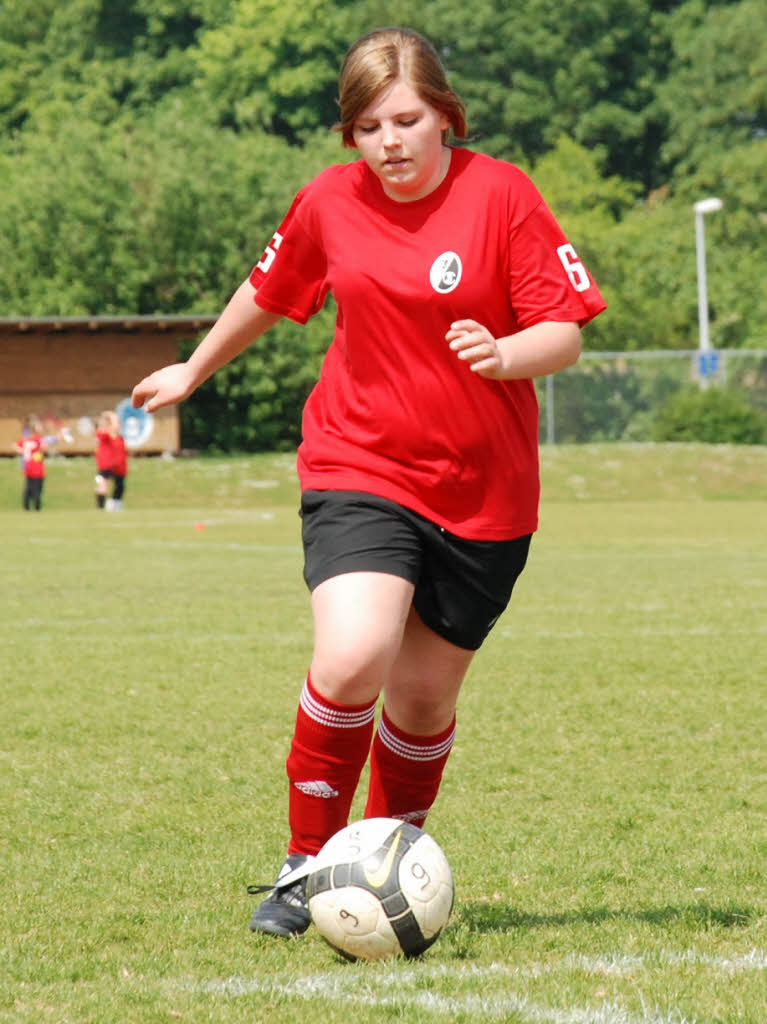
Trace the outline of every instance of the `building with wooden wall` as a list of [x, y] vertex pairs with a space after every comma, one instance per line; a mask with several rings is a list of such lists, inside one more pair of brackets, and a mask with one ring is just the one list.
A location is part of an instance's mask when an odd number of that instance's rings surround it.
[[[46, 433], [67, 427], [73, 441], [58, 446], [62, 454], [91, 454], [94, 449], [93, 422], [101, 411], [121, 407], [124, 417], [131, 390], [140, 379], [161, 366], [178, 360], [179, 341], [196, 338], [216, 321], [216, 316], [151, 316], [113, 317], [0, 318], [0, 454], [14, 454], [14, 441], [20, 437], [22, 421], [31, 414], [41, 417]], [[127, 446], [135, 452], [150, 454], [178, 451], [181, 443], [177, 407], [172, 407], [142, 418], [141, 430], [130, 430], [133, 421], [123, 423]]]

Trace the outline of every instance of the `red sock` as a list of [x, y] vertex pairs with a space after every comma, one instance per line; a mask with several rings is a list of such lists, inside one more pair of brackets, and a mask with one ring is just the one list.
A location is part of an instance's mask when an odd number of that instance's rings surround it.
[[370, 783], [365, 817], [396, 817], [421, 827], [438, 793], [444, 768], [450, 753], [455, 733], [455, 717], [446, 730], [434, 736], [417, 736], [405, 732], [392, 723], [384, 707], [373, 745], [371, 759]]
[[288, 853], [316, 854], [328, 839], [347, 824], [349, 812], [362, 769], [368, 757], [374, 724], [376, 701], [352, 706], [337, 704], [319, 695], [308, 677], [301, 694], [292, 744], [286, 767], [290, 782], [289, 821], [291, 834]]

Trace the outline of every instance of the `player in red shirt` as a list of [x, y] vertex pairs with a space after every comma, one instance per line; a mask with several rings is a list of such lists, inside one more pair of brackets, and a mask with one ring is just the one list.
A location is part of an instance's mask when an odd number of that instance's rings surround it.
[[[127, 452], [125, 443], [121, 433], [120, 420], [116, 413], [112, 410], [101, 413], [98, 419], [96, 433], [97, 445], [95, 454], [97, 473], [95, 478], [97, 507], [112, 510], [121, 509], [124, 490], [124, 484], [127, 473]], [[107, 497], [110, 479], [113, 481], [112, 497]]]
[[102, 412], [97, 421], [95, 434], [96, 442], [95, 459], [96, 463], [95, 490], [97, 507], [104, 509], [109, 487], [109, 480], [112, 470], [112, 436], [107, 412]]
[[[422, 825], [436, 797], [454, 736], [457, 697], [472, 658], [508, 602], [536, 527], [538, 501], [537, 408], [532, 378], [556, 372], [578, 360], [582, 326], [606, 307], [597, 287], [530, 179], [509, 164], [448, 144], [448, 132], [465, 139], [464, 105], [450, 88], [432, 44], [410, 30], [382, 29], [359, 40], [346, 56], [339, 85], [343, 143], [358, 148], [360, 161], [326, 170], [299, 192], [260, 260], [188, 362], [161, 369], [136, 385], [132, 402], [151, 411], [180, 400], [285, 316], [304, 323], [332, 293], [338, 307], [337, 325], [316, 386], [305, 405], [298, 458], [306, 581], [312, 594], [315, 644], [288, 758], [290, 837], [288, 855], [275, 887], [251, 917], [252, 930], [285, 935], [302, 933], [310, 921], [300, 874], [327, 839], [345, 824], [362, 769], [370, 755], [370, 781], [365, 816], [391, 816]], [[380, 694], [384, 699], [377, 730], [373, 721]]]
[[15, 442], [15, 448], [21, 457], [24, 477], [24, 488], [22, 498], [22, 502], [24, 510], [41, 510], [45, 473], [45, 456], [48, 451], [48, 442], [42, 431], [42, 424], [34, 415], [27, 419], [22, 437]]

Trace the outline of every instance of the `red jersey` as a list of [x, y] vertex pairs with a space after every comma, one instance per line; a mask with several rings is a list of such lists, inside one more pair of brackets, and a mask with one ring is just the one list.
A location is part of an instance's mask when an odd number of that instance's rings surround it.
[[121, 435], [113, 435], [110, 431], [96, 431], [97, 445], [95, 456], [98, 472], [109, 471], [124, 477], [127, 473], [127, 454], [124, 440]]
[[376, 494], [403, 504], [461, 537], [483, 540], [508, 539], [535, 531], [539, 496], [537, 404], [532, 380], [494, 381], [477, 376], [450, 349], [444, 337], [453, 321], [471, 317], [499, 338], [546, 320], [586, 323], [606, 307], [601, 295], [530, 179], [513, 165], [462, 149], [453, 149], [447, 176], [433, 192], [414, 203], [391, 200], [364, 160], [327, 169], [300, 191], [250, 279], [260, 308], [303, 322], [320, 309], [329, 291], [339, 306], [335, 330], [319, 379], [304, 408], [298, 468], [302, 489], [352, 489]]
[[44, 458], [47, 447], [45, 440], [40, 434], [30, 434], [15, 442], [15, 446], [22, 456], [23, 470], [25, 476], [29, 478], [40, 479], [45, 477], [45, 467]]
[[96, 430], [97, 445], [95, 454], [96, 464], [98, 471], [111, 471], [113, 467], [113, 438], [109, 431]]

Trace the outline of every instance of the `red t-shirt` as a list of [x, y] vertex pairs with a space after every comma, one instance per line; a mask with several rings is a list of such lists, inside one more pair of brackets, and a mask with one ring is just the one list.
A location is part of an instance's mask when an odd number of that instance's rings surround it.
[[362, 160], [328, 168], [299, 192], [251, 277], [259, 307], [303, 323], [322, 306], [329, 291], [339, 307], [335, 331], [319, 380], [304, 408], [298, 468], [302, 489], [352, 489], [377, 494], [407, 506], [461, 537], [487, 540], [510, 539], [536, 530], [539, 492], [537, 404], [532, 380], [491, 381], [472, 372], [450, 349], [444, 336], [455, 319], [474, 318], [498, 338], [545, 320], [587, 322], [606, 307], [601, 295], [530, 179], [513, 165], [462, 149], [453, 149], [449, 171], [438, 188], [419, 201], [404, 203], [387, 198], [377, 177]]
[[98, 471], [111, 471], [113, 467], [113, 440], [111, 435], [108, 431], [96, 430], [97, 445], [95, 455], [96, 463]]
[[127, 454], [124, 439], [119, 435], [113, 435], [108, 431], [96, 431], [97, 445], [95, 456], [98, 471], [109, 471], [124, 477], [127, 473]]
[[24, 475], [29, 478], [40, 479], [45, 477], [45, 468], [44, 457], [47, 447], [44, 438], [36, 433], [24, 437], [16, 442], [16, 448], [21, 452]]

